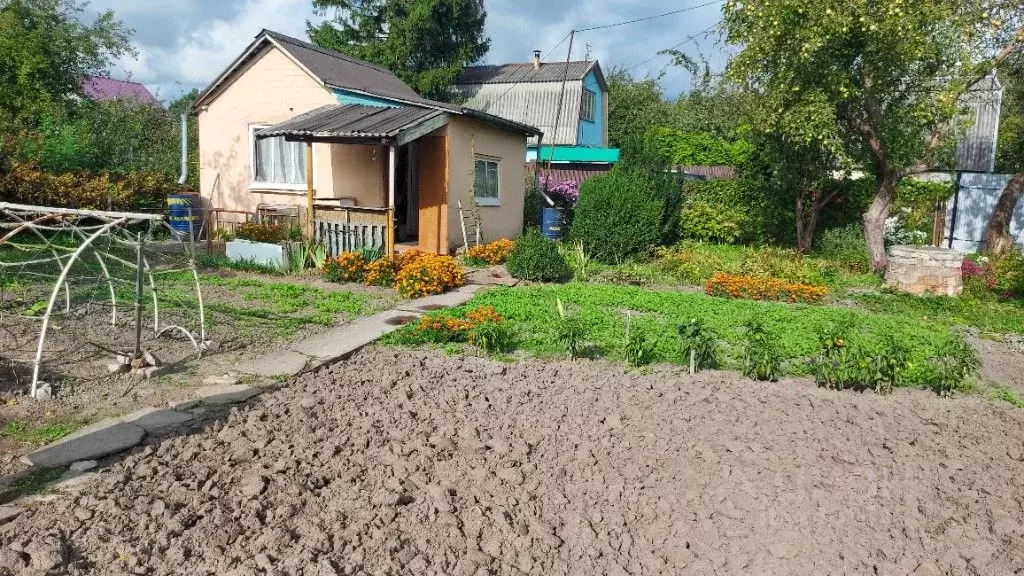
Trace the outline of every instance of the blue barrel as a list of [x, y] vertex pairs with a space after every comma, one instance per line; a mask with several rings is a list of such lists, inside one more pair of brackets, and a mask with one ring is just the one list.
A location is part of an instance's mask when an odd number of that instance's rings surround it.
[[563, 235], [563, 215], [561, 209], [549, 207], [542, 208], [541, 229], [542, 236], [550, 240], [557, 241], [562, 239]]
[[197, 195], [190, 193], [167, 195], [168, 215], [168, 222], [171, 228], [178, 234], [188, 238], [190, 231], [189, 217], [191, 212], [191, 230], [198, 237], [201, 229], [202, 217], [202, 209]]

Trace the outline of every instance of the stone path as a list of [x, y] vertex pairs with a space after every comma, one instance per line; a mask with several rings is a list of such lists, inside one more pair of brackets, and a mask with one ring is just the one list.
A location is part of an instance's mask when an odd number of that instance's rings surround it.
[[418, 320], [422, 314], [435, 310], [461, 305], [468, 301], [482, 285], [466, 285], [450, 292], [404, 302], [394, 309], [363, 318], [328, 330], [305, 340], [293, 343], [279, 350], [240, 363], [236, 368], [239, 373], [265, 377], [292, 377], [304, 372], [342, 359], [370, 343], [410, 322]]

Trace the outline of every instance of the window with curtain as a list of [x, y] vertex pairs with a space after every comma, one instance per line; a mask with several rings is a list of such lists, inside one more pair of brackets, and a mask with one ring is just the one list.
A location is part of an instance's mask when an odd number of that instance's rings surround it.
[[488, 158], [477, 158], [475, 161], [475, 172], [474, 193], [477, 203], [483, 205], [497, 205], [499, 201], [498, 167], [499, 163], [497, 160]]
[[284, 137], [275, 137], [259, 139], [254, 137], [253, 161], [254, 169], [254, 182], [258, 183], [292, 185], [306, 185], [305, 152], [305, 144], [301, 142], [287, 142]]
[[593, 92], [585, 89], [582, 94], [580, 113], [580, 117], [585, 120], [594, 121], [595, 117], [596, 99], [596, 94]]

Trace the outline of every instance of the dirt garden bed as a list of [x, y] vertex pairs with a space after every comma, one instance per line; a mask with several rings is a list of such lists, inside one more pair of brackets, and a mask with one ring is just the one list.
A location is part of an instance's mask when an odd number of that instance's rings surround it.
[[55, 574], [713, 574], [1012, 574], [1024, 569], [1024, 411], [978, 398], [942, 399], [927, 391], [900, 390], [890, 397], [819, 390], [806, 380], [762, 384], [717, 371], [690, 377], [662, 368], [643, 375], [606, 363], [501, 362], [371, 347], [333, 368], [308, 375], [188, 435], [154, 442], [115, 462], [78, 490], [35, 505], [0, 529], [0, 574], [24, 573], [29, 567]]
[[[20, 292], [10, 293], [0, 308], [0, 478], [23, 468], [17, 457], [88, 422], [128, 413], [142, 407], [163, 405], [169, 400], [184, 398], [208, 376], [219, 376], [231, 371], [238, 362], [277, 348], [284, 342], [312, 336], [335, 324], [391, 307], [397, 299], [393, 291], [371, 287], [329, 284], [314, 276], [272, 276], [228, 270], [205, 270], [201, 276], [208, 338], [214, 346], [198, 359], [194, 345], [176, 333], [155, 339], [149, 312], [144, 315], [143, 348], [158, 357], [165, 371], [158, 377], [147, 379], [131, 374], [111, 374], [106, 367], [115, 359], [114, 351], [128, 352], [134, 348], [134, 316], [128, 299], [118, 310], [118, 326], [110, 326], [110, 310], [93, 302], [72, 305], [73, 314], [54, 316], [44, 349], [41, 379], [56, 386], [58, 395], [52, 400], [40, 402], [27, 397], [41, 319], [24, 316], [24, 310], [51, 288], [42, 283], [24, 285]], [[171, 298], [161, 306], [161, 314], [170, 317], [196, 315], [190, 300]], [[188, 293], [192, 286], [185, 280], [160, 285], [161, 294]], [[198, 323], [181, 321], [184, 326], [194, 327]]]

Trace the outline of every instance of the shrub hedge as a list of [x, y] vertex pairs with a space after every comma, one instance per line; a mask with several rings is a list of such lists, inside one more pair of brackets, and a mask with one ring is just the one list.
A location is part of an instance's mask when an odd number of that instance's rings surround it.
[[648, 252], [662, 241], [662, 219], [665, 201], [656, 188], [657, 182], [637, 171], [622, 171], [614, 170], [608, 174], [592, 178], [583, 184], [570, 233], [571, 240], [581, 241], [586, 251], [599, 261], [607, 263], [618, 263]]
[[563, 282], [572, 278], [572, 272], [563, 256], [555, 243], [543, 237], [538, 230], [530, 230], [516, 240], [506, 262], [506, 266], [510, 275], [516, 278], [534, 281], [551, 282]]

